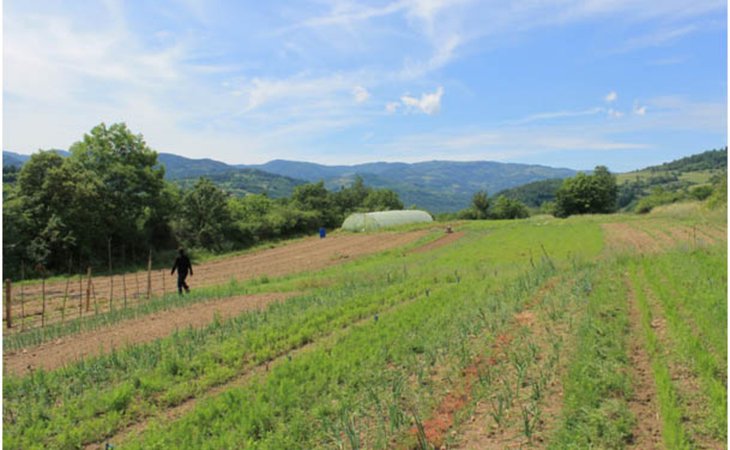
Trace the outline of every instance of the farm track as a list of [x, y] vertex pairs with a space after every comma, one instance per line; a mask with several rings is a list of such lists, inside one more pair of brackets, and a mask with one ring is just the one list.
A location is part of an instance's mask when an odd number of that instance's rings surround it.
[[693, 448], [708, 449], [726, 449], [725, 442], [720, 442], [703, 432], [697, 425], [706, 422], [708, 411], [705, 407], [707, 401], [702, 391], [700, 380], [690, 367], [678, 357], [673, 349], [677, 348], [678, 344], [669, 331], [663, 307], [655, 296], [654, 292], [647, 286], [645, 290], [649, 310], [652, 319], [650, 326], [660, 345], [660, 356], [667, 366], [671, 379], [672, 384], [676, 390], [678, 398], [678, 405], [682, 413], [682, 420], [686, 425], [684, 430], [691, 441]]
[[[508, 365], [510, 346], [523, 329], [541, 336], [545, 333], [544, 325], [535, 312], [547, 295], [554, 290], [561, 279], [557, 276], [546, 281], [534, 296], [529, 299], [520, 311], [514, 314], [511, 324], [496, 337], [488, 352], [475, 358], [470, 366], [463, 370], [464, 377], [462, 386], [458, 391], [450, 392], [436, 409], [434, 415], [422, 424], [429, 443], [434, 445], [438, 448], [443, 445], [448, 433], [454, 429], [454, 421], [456, 413], [472, 401], [472, 389], [480, 373], [502, 367], [503, 380], [513, 381], [517, 377]], [[457, 426], [460, 436], [458, 444], [452, 448], [473, 449], [490, 449], [521, 448], [527, 443], [519, 438], [519, 427], [515, 424], [494, 428], [490, 413], [489, 398], [477, 403], [474, 412], [465, 425]], [[558, 381], [554, 380], [549, 390], [550, 409], [554, 409], [553, 398], [560, 398], [562, 390]], [[542, 435], [546, 433], [549, 423], [542, 422], [537, 440], [543, 440]], [[506, 412], [506, 416], [517, 417], [517, 402]], [[558, 401], [558, 411], [562, 402]], [[546, 340], [541, 343], [547, 345]]]
[[[201, 402], [214, 397], [228, 390], [243, 386], [260, 376], [264, 376], [269, 371], [293, 358], [303, 355], [318, 348], [325, 347], [351, 331], [354, 328], [370, 322], [372, 318], [368, 316], [357, 320], [344, 327], [338, 328], [303, 345], [286, 351], [261, 364], [246, 368], [231, 379], [208, 390], [200, 395], [186, 399], [181, 403], [161, 411], [157, 415], [145, 417], [121, 430], [119, 430], [112, 436], [85, 446], [86, 450], [104, 449], [105, 443], [116, 443], [123, 442], [140, 434], [154, 421], [169, 423], [179, 419], [189, 412], [193, 410], [195, 406]], [[379, 315], [390, 313], [416, 300], [410, 299], [379, 311]]]
[[268, 293], [210, 300], [171, 310], [163, 311], [124, 321], [92, 331], [70, 336], [29, 349], [7, 352], [3, 356], [4, 371], [22, 376], [36, 369], [52, 370], [83, 358], [100, 355], [125, 346], [149, 342], [166, 336], [178, 329], [204, 327], [213, 321], [216, 315], [222, 319], [233, 317], [247, 311], [264, 309], [273, 302], [281, 301], [296, 294], [294, 293]]
[[627, 288], [630, 330], [630, 350], [629, 357], [633, 387], [633, 396], [628, 401], [629, 407], [637, 422], [633, 432], [633, 442], [627, 447], [638, 450], [649, 449], [664, 449], [661, 432], [662, 426], [659, 414], [659, 407], [657, 403], [657, 392], [651, 364], [651, 360], [643, 344], [644, 340], [642, 334], [641, 317], [634, 291], [634, 287], [627, 277], [625, 283]]
[[[431, 230], [419, 230], [403, 233], [384, 232], [375, 234], [332, 235], [324, 239], [312, 237], [290, 244], [238, 256], [230, 257], [194, 266], [194, 275], [187, 279], [193, 289], [224, 284], [232, 280], [243, 281], [265, 276], [270, 277], [287, 275], [329, 267], [346, 261], [409, 244], [426, 235]], [[121, 275], [92, 277], [91, 311], [85, 308], [87, 281], [85, 277], [80, 284], [78, 275], [69, 282], [64, 280], [46, 284], [46, 324], [62, 321], [63, 297], [68, 296], [65, 308], [65, 317], [79, 317], [79, 303], [84, 303], [82, 316], [107, 312], [110, 308], [109, 295], [113, 288], [112, 308], [120, 308], [125, 303], [122, 279], [126, 288], [128, 306], [146, 301], [147, 272], [142, 271]], [[21, 317], [18, 304], [20, 288], [14, 288], [15, 307], [14, 328], [5, 332], [15, 332], [21, 327], [17, 324], [25, 318], [24, 328], [39, 327], [42, 307], [41, 284], [23, 286], [23, 306], [25, 317]], [[176, 278], [164, 269], [152, 271], [151, 280], [151, 295], [157, 296], [176, 292]]]

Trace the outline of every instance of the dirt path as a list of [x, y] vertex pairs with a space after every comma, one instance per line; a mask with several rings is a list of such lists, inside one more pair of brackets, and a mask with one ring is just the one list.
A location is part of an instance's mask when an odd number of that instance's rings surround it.
[[196, 328], [205, 326], [212, 322], [216, 315], [222, 319], [236, 316], [246, 311], [264, 308], [273, 302], [282, 300], [294, 294], [288, 293], [268, 293], [264, 294], [234, 297], [198, 303], [182, 308], [164, 311], [125, 321], [93, 331], [86, 332], [49, 342], [28, 350], [9, 352], [3, 355], [4, 370], [15, 375], [25, 375], [31, 370], [40, 368], [51, 370], [85, 357], [99, 355], [124, 346], [148, 342], [167, 336], [177, 329], [192, 327]]
[[629, 407], [637, 422], [633, 432], [633, 441], [628, 448], [639, 449], [663, 449], [663, 445], [661, 432], [662, 426], [659, 414], [659, 407], [657, 403], [657, 393], [650, 359], [643, 344], [644, 340], [641, 323], [641, 314], [638, 308], [633, 286], [627, 277], [625, 281], [627, 286], [628, 296], [630, 332], [631, 337], [629, 353], [631, 376], [633, 383], [633, 397], [628, 400]]
[[[253, 279], [264, 276], [272, 277], [320, 269], [362, 256], [376, 253], [408, 244], [426, 235], [429, 229], [403, 233], [349, 234], [333, 235], [323, 239], [312, 237], [278, 247], [213, 261], [194, 266], [194, 275], [188, 278], [188, 284], [194, 289], [201, 287], [224, 284], [234, 279], [240, 281]], [[112, 302], [115, 308], [120, 308], [125, 302], [130, 305], [146, 301], [147, 293], [148, 273], [142, 271], [121, 275], [92, 277], [91, 312], [86, 312], [86, 299], [87, 279], [76, 276], [69, 282], [64, 280], [46, 284], [46, 324], [60, 321], [65, 299], [66, 317], [79, 317], [79, 304], [83, 302], [82, 315], [108, 311], [110, 291], [113, 296]], [[26, 317], [31, 317], [25, 328], [41, 326], [40, 313], [42, 306], [40, 285], [23, 286], [23, 308]], [[150, 281], [151, 295], [158, 295], [175, 292], [176, 276], [170, 276], [168, 269], [152, 271]], [[19, 329], [18, 322], [20, 310], [19, 301], [20, 288], [14, 288], [14, 319], [16, 326], [7, 333]]]

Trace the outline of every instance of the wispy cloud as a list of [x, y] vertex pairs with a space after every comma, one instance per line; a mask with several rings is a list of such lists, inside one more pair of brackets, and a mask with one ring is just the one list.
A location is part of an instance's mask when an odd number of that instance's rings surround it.
[[370, 98], [370, 94], [367, 90], [367, 89], [361, 86], [356, 86], [353, 90], [353, 95], [356, 102], [357, 103], [362, 103], [366, 101]]
[[510, 125], [521, 125], [541, 121], [547, 121], [551, 120], [581, 117], [586, 116], [591, 116], [602, 113], [606, 110], [600, 107], [595, 107], [587, 109], [571, 111], [558, 111], [533, 114], [523, 118], [515, 120], [506, 121], [505, 124]]
[[677, 27], [661, 29], [648, 34], [634, 37], [626, 41], [618, 50], [624, 52], [650, 47], [655, 47], [665, 45], [697, 31], [698, 27], [694, 24], [689, 24]]
[[646, 110], [647, 110], [646, 106], [642, 106], [637, 102], [639, 101], [635, 101], [633, 106], [633, 110], [632, 110], [635, 115], [643, 116], [646, 114]]
[[438, 113], [441, 107], [441, 99], [444, 92], [443, 87], [438, 87], [436, 91], [432, 93], [423, 93], [420, 98], [418, 98], [408, 95], [401, 96], [401, 101], [404, 106], [406, 111], [413, 112], [421, 112], [430, 115]]
[[617, 100], [618, 96], [618, 94], [614, 91], [610, 91], [604, 98], [605, 102], [610, 103], [611, 103]]

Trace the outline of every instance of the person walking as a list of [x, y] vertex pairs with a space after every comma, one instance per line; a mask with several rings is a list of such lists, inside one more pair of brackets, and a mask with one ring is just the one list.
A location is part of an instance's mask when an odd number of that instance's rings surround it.
[[173, 275], [176, 269], [178, 274], [178, 283], [177, 281], [179, 295], [183, 295], [183, 288], [187, 294], [191, 291], [186, 283], [186, 279], [189, 271], [190, 275], [193, 275], [192, 265], [189, 258], [185, 253], [184, 248], [179, 248], [179, 254], [176, 258], [170, 274]]

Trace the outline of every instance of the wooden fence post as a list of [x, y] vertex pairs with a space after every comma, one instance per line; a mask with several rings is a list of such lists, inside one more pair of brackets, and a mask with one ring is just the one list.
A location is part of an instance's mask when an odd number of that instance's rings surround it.
[[111, 245], [111, 238], [108, 238], [108, 258], [109, 272], [110, 282], [109, 305], [109, 310], [111, 313], [112, 309], [113, 289], [113, 277], [112, 268]]
[[122, 279], [123, 301], [123, 308], [126, 309], [127, 307], [127, 299], [126, 282], [125, 277], [127, 268], [126, 263], [126, 248], [123, 244], [122, 249], [122, 265], [123, 269], [122, 274]]
[[66, 283], [64, 295], [62, 309], [61, 311], [62, 315], [62, 324], [65, 320], [65, 314], [66, 306], [68, 295], [69, 287], [71, 279], [70, 275]]
[[42, 275], [42, 308], [41, 315], [42, 327], [46, 326], [45, 325], [45, 315], [46, 305], [45, 284], [45, 272], [43, 272]]
[[152, 278], [151, 280], [152, 260], [152, 252], [150, 248], [149, 252], [148, 263], [148, 270], [147, 291], [147, 299], [149, 300], [151, 296], [151, 286]]
[[127, 294], [126, 287], [125, 274], [123, 271], [122, 275], [122, 279], [123, 299], [123, 306], [125, 310], [127, 307]]
[[91, 277], [92, 271], [91, 266], [87, 267], [87, 279], [86, 300], [86, 312], [90, 312], [90, 307], [91, 285]]
[[11, 300], [11, 293], [12, 295], [11, 280], [6, 278], [5, 285], [5, 290], [6, 312], [6, 316], [7, 328], [12, 328], [12, 323]]
[[[21, 284], [21, 331], [24, 330], [25, 322], [24, 301], [24, 284]], [[21, 262], [21, 281], [25, 282], [24, 269], [24, 264], [25, 263]]]
[[83, 274], [81, 268], [81, 264], [79, 267], [80, 270], [79, 275], [79, 317], [83, 316], [82, 315], [83, 305]]

